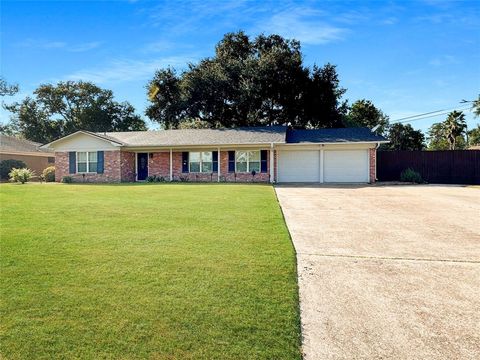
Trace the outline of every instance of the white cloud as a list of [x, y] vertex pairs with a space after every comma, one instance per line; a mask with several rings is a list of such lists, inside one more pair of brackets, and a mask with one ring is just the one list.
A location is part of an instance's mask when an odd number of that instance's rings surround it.
[[102, 43], [97, 41], [77, 44], [70, 44], [66, 42], [62, 41], [55, 41], [37, 40], [29, 38], [17, 44], [17, 46], [21, 47], [46, 50], [56, 49], [60, 49], [71, 52], [82, 52], [91, 50], [100, 46]]
[[394, 25], [398, 23], [399, 19], [396, 17], [387, 17], [381, 21], [381, 24], [386, 25]]
[[438, 57], [437, 57], [430, 60], [429, 63], [431, 65], [435, 67], [438, 67], [446, 65], [454, 64], [458, 64], [459, 62], [457, 58], [451, 55], [443, 55]]
[[258, 26], [258, 28], [261, 32], [272, 33], [277, 33], [285, 37], [297, 39], [304, 44], [312, 44], [314, 45], [330, 43], [336, 41], [342, 40], [347, 31], [347, 29], [327, 24], [322, 18], [325, 14], [320, 11], [307, 8], [294, 8], [284, 10], [273, 15], [270, 19]]
[[186, 66], [186, 64], [195, 60], [194, 56], [187, 56], [185, 57], [179, 56], [166, 57], [168, 58], [149, 60], [133, 60], [129, 59], [112, 61], [111, 63], [106, 66], [92, 69], [84, 69], [65, 76], [64, 80], [77, 80], [90, 81], [99, 84], [125, 82], [137, 80], [144, 80], [152, 77], [156, 70], [170, 66], [179, 68]]
[[101, 45], [101, 42], [95, 41], [96, 42], [91, 42], [75, 45], [68, 48], [67, 49], [68, 51], [75, 52], [82, 52], [91, 50], [97, 48]]
[[141, 51], [147, 53], [153, 53], [166, 51], [171, 49], [174, 48], [174, 44], [170, 41], [160, 40], [161, 41], [152, 42], [147, 44], [143, 47]]

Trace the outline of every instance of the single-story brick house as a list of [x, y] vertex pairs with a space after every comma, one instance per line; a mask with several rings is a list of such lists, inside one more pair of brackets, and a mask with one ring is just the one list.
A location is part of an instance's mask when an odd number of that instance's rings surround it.
[[77, 182], [123, 182], [144, 181], [150, 176], [162, 177], [167, 181], [258, 182], [309, 182], [320, 183], [335, 182], [370, 183], [375, 181], [376, 165], [376, 148], [386, 140], [366, 128], [350, 128], [303, 130], [290, 129], [284, 126], [270, 126], [229, 129], [198, 129], [95, 133], [84, 131], [79, 131], [43, 146], [55, 150], [56, 180], [60, 181], [65, 176], [70, 176]]

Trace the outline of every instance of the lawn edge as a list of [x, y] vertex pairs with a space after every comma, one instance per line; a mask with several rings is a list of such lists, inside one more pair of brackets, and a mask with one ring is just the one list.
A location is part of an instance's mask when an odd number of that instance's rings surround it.
[[276, 186], [272, 184], [272, 188], [275, 196], [275, 199], [280, 210], [283, 221], [285, 227], [291, 244], [293, 249], [293, 253], [295, 257], [294, 267], [296, 290], [296, 304], [297, 302], [296, 311], [296, 323], [298, 332], [297, 340], [299, 348], [300, 354], [300, 359], [304, 359], [303, 345], [304, 341], [302, 324], [301, 317], [300, 294], [299, 282], [298, 267], [298, 255], [294, 244], [293, 239], [285, 219], [285, 215], [281, 206], [276, 190]]

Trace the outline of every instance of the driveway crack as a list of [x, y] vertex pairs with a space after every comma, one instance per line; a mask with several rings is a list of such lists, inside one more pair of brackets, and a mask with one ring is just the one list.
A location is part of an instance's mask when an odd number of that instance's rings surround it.
[[297, 255], [316, 256], [322, 257], [345, 258], [355, 259], [376, 260], [383, 260], [406, 261], [414, 261], [437, 262], [446, 262], [463, 263], [467, 263], [480, 264], [480, 260], [475, 260], [453, 259], [440, 259], [426, 258], [404, 257], [387, 257], [379, 256], [357, 255], [328, 254], [309, 253], [303, 252], [297, 252]]

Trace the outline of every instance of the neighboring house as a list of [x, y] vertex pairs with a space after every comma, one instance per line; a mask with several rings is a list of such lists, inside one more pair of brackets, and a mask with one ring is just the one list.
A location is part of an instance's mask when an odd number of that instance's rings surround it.
[[96, 182], [122, 182], [143, 181], [154, 175], [162, 177], [167, 181], [177, 180], [224, 182], [311, 182], [318, 183], [337, 182], [366, 183], [375, 181], [376, 149], [386, 139], [373, 133], [367, 128], [354, 128], [303, 130], [293, 130], [282, 126], [228, 129], [199, 129], [96, 133], [80, 131], [47, 144], [43, 148], [55, 150], [56, 163], [56, 180], [60, 181], [63, 176], [72, 176], [75, 181]]
[[26, 140], [0, 134], [0, 161], [11, 159], [23, 161], [29, 169], [33, 170], [39, 176], [46, 167], [54, 165], [55, 160], [53, 151], [47, 148], [40, 148], [42, 144]]
[[480, 150], [480, 144], [478, 145], [473, 145], [468, 148], [468, 150]]

